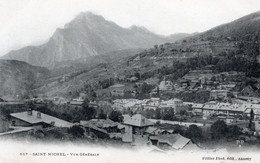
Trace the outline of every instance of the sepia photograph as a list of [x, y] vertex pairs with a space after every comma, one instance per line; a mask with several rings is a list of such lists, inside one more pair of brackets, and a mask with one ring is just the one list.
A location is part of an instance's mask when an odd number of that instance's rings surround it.
[[54, 0], [0, 0], [0, 163], [16, 163], [20, 162], [33, 163], [75, 162], [112, 163], [189, 163], [193, 162], [212, 163], [260, 163], [260, 0], [254, 0]]

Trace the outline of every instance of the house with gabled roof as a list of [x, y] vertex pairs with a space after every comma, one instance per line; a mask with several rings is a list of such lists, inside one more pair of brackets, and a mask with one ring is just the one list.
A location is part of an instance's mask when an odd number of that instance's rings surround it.
[[125, 132], [123, 136], [123, 141], [126, 142], [132, 142], [134, 141], [133, 136], [135, 135], [139, 135], [143, 136], [145, 132], [148, 127], [153, 126], [153, 122], [152, 122], [145, 117], [140, 114], [136, 114], [134, 115], [128, 119], [129, 120], [124, 121], [125, 128]]
[[166, 129], [154, 127], [149, 127], [145, 130], [145, 134], [149, 135], [150, 136], [155, 136], [161, 134], [171, 134], [175, 131], [171, 129]]
[[92, 119], [88, 121], [97, 127], [105, 130], [110, 133], [111, 132], [118, 132], [119, 128], [118, 130], [118, 123], [115, 122], [109, 119]]
[[104, 129], [98, 127], [90, 121], [86, 121], [82, 120], [83, 121], [80, 121], [79, 125], [84, 127], [86, 131], [86, 132], [90, 133], [94, 133], [94, 135], [100, 138], [109, 138], [109, 136], [108, 132]]
[[126, 121], [123, 123], [126, 125], [137, 127], [142, 128], [147, 128], [148, 126], [152, 126], [153, 124], [152, 122], [142, 115], [140, 114], [135, 114]]
[[4, 138], [8, 137], [15, 138], [20, 137], [24, 137], [29, 131], [33, 130], [33, 127], [21, 127], [9, 126], [9, 122], [8, 122], [7, 118], [6, 118], [2, 115], [0, 115], [0, 139], [4, 137]]
[[173, 149], [177, 150], [184, 149], [188, 144], [192, 144], [191, 140], [179, 134], [168, 134], [164, 135], [160, 134], [156, 136], [150, 136], [150, 140], [154, 146], [155, 145], [158, 146], [160, 148], [165, 149], [169, 149], [169, 150]]
[[146, 134], [151, 135], [157, 135], [161, 132], [160, 128], [152, 127], [148, 127], [145, 131]]
[[11, 125], [13, 126], [32, 127], [38, 127], [42, 128], [55, 126], [56, 127], [72, 127], [73, 125], [73, 123], [68, 122], [64, 120], [58, 118], [45, 114], [38, 111], [33, 110], [29, 110], [27, 111], [15, 113], [10, 114], [11, 118]]

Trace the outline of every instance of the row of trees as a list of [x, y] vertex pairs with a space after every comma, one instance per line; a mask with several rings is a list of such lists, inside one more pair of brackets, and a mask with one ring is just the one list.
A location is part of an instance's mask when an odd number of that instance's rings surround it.
[[212, 125], [210, 129], [213, 141], [214, 140], [218, 140], [222, 138], [238, 138], [241, 133], [241, 131], [239, 127], [235, 125], [233, 125], [227, 126], [227, 125], [224, 121], [220, 120], [219, 120], [212, 124]]
[[[211, 127], [210, 126], [211, 138], [214, 140], [218, 140], [223, 138], [236, 139], [242, 134], [241, 130], [238, 126], [234, 125], [227, 126], [227, 125], [224, 121], [220, 120], [219, 120], [214, 123], [213, 123]], [[191, 125], [186, 129], [183, 128], [179, 125], [174, 125], [174, 126], [170, 128], [174, 128], [174, 133], [178, 133], [186, 137], [191, 139], [194, 142], [200, 142], [204, 140], [206, 140], [202, 133], [202, 129], [196, 125]], [[156, 123], [156, 125], [160, 125], [160, 123]]]
[[[147, 118], [150, 119], [160, 119], [174, 121], [182, 121], [185, 119], [177, 117], [173, 109], [171, 108], [167, 108], [163, 109], [159, 108], [153, 109], [148, 109], [140, 108], [134, 111], [133, 111], [129, 108], [125, 109], [123, 109], [122, 112], [123, 114], [127, 114], [131, 116], [131, 115], [136, 114], [141, 114]], [[182, 115], [189, 116], [188, 112], [186, 111], [188, 106], [183, 106], [184, 109], [180, 111], [180, 113], [178, 114]]]
[[[224, 137], [229, 138], [238, 138], [241, 133], [241, 129], [238, 126], [234, 125], [227, 126], [227, 125], [224, 121], [218, 120], [212, 125], [210, 129], [212, 134], [212, 138], [215, 139], [219, 139]], [[254, 130], [253, 124], [254, 114], [253, 110], [251, 109], [250, 113], [250, 117], [248, 127], [251, 131]]]
[[173, 133], [177, 133], [191, 139], [194, 142], [200, 142], [204, 140], [203, 137], [204, 139], [201, 128], [196, 125], [190, 125], [188, 128], [181, 126], [177, 124], [172, 125], [170, 124], [161, 124], [158, 120], [155, 125], [160, 128], [166, 128], [173, 129]]
[[140, 99], [150, 98], [150, 94], [151, 90], [155, 87], [153, 85], [147, 84], [145, 81], [139, 88], [136, 84], [134, 87], [136, 91], [136, 95], [135, 98]]
[[[223, 138], [227, 138], [236, 139], [241, 135], [241, 130], [238, 126], [234, 125], [227, 126], [225, 122], [220, 120], [219, 120], [212, 124], [212, 125], [210, 129], [211, 133], [211, 138], [214, 140], [218, 140]], [[177, 133], [178, 133], [186, 137], [191, 139], [194, 142], [200, 142], [204, 140], [206, 140], [205, 139], [202, 133], [202, 129], [196, 125], [190, 125], [187, 129], [183, 129], [182, 127], [178, 125], [174, 125], [174, 132]]]
[[[78, 122], [81, 120], [88, 120], [96, 118], [100, 119], [104, 119], [108, 118], [116, 122], [121, 122], [123, 121], [123, 117], [121, 112], [120, 111], [116, 111], [108, 108], [102, 108], [102, 105], [97, 108], [95, 108], [89, 105], [89, 101], [85, 100], [83, 104], [81, 106], [61, 105], [61, 106], [53, 104], [52, 102], [46, 103], [47, 104], [36, 105], [32, 102], [28, 102], [26, 108], [34, 109], [41, 112], [61, 119], [72, 122]], [[2, 115], [3, 115], [7, 118], [8, 118], [10, 113], [10, 109], [8, 108], [3, 107], [1, 110]], [[103, 110], [106, 109], [105, 111]]]

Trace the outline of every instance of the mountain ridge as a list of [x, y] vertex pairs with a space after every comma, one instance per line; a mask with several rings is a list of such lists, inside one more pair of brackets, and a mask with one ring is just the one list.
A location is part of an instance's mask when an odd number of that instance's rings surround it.
[[153, 33], [143, 27], [133, 26], [129, 28], [125, 28], [121, 27], [115, 23], [107, 20], [101, 16], [93, 14], [90, 11], [85, 13], [81, 13], [74, 19], [65, 25], [64, 28], [57, 28], [56, 30], [47, 43], [37, 46], [28, 46], [18, 50], [12, 51], [8, 53], [1, 58], [6, 59], [13, 59], [17, 60], [24, 61], [33, 65], [42, 66], [50, 68], [53, 68], [57, 62], [61, 62], [61, 61], [78, 59], [107, 53], [108, 52], [127, 49], [132, 49], [147, 48], [151, 47], [156, 44], [159, 44], [167, 42], [174, 42], [176, 39], [173, 37], [166, 37], [159, 35]]
[[[123, 55], [124, 51], [115, 51], [106, 56], [111, 56], [115, 53], [118, 54], [110, 58], [100, 55], [97, 57], [93, 56], [88, 62], [84, 62], [79, 58], [79, 62], [64, 62], [57, 66], [57, 73], [53, 73], [52, 76], [44, 80], [42, 85], [36, 88], [35, 91], [44, 96], [51, 97], [58, 96], [67, 97], [71, 97], [79, 92], [88, 92], [87, 87], [100, 88], [99, 83], [105, 83], [108, 81], [115, 81], [134, 76], [138, 72], [142, 78], [142, 82], [148, 78], [156, 78], [160, 80], [163, 75], [170, 75], [176, 78], [181, 77], [191, 69], [185, 68], [186, 62], [189, 66], [194, 65], [203, 65], [203, 59], [199, 62], [195, 61], [204, 57], [210, 59], [212, 63], [220, 68], [238, 64], [237, 69], [245, 62], [250, 61], [249, 58], [255, 58], [251, 55], [254, 53], [259, 55], [259, 41], [260, 35], [258, 25], [260, 21], [258, 12], [253, 14], [214, 28], [201, 34], [196, 34], [192, 37], [188, 37], [174, 43], [166, 43], [153, 46], [148, 49], [137, 52], [135, 51], [131, 51]], [[52, 39], [60, 39], [63, 35], [59, 36], [65, 29], [58, 29], [57, 38], [53, 37]], [[173, 63], [185, 67], [178, 69], [174, 69]], [[171, 74], [164, 74], [164, 72], [174, 72]], [[55, 44], [51, 44], [52, 46], [56, 46]], [[65, 70], [62, 72], [58, 72], [61, 70]], [[232, 70], [233, 66], [229, 69]]]
[[51, 73], [46, 68], [35, 66], [33, 66], [27, 63], [22, 61], [12, 60], [6, 60], [0, 59], [0, 90], [1, 88], [0, 95], [1, 97], [5, 96], [14, 95], [25, 96], [29, 95], [32, 90], [33, 89], [37, 87], [43, 78], [47, 78], [49, 73]]
[[260, 35], [260, 11], [258, 11], [245, 16], [244, 16], [240, 18], [224, 24], [214, 27], [206, 31], [199, 33], [194, 36], [189, 36], [188, 38], [198, 39], [199, 38], [218, 37], [233, 37], [239, 39], [242, 37], [243, 37], [248, 34], [253, 34]]

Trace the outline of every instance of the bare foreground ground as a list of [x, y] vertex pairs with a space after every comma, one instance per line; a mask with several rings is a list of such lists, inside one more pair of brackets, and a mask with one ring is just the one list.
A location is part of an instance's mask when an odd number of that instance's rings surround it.
[[[0, 141], [0, 148], [1, 150], [0, 154], [1, 162], [46, 162], [91, 162], [167, 162], [210, 162], [230, 162], [229, 158], [235, 158], [234, 162], [243, 161], [238, 159], [244, 158], [243, 162], [260, 162], [259, 149], [255, 148], [249, 148], [252, 150], [248, 150], [236, 152], [229, 152], [226, 150], [221, 149], [217, 150], [209, 150], [186, 152], [188, 151], [175, 151], [163, 153], [161, 152], [155, 152], [148, 147], [134, 148], [130, 149], [125, 147], [113, 146], [106, 146], [85, 144], [73, 143], [56, 143], [58, 144], [50, 143], [28, 142], [23, 142], [7, 141]], [[224, 158], [224, 160], [220, 159]], [[250, 157], [250, 161], [248, 160]]]

